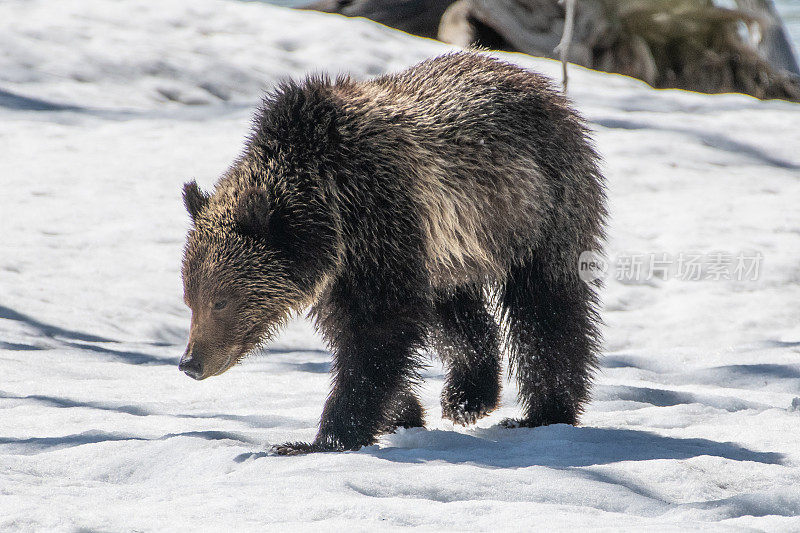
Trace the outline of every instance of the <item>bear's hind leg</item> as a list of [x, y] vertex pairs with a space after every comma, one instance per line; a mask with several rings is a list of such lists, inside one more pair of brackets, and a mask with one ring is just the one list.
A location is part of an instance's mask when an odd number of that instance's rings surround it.
[[533, 427], [557, 423], [576, 424], [584, 404], [588, 399], [592, 373], [596, 366], [599, 337], [597, 326], [599, 319], [596, 312], [596, 296], [592, 287], [579, 279], [577, 260], [560, 271], [558, 260], [534, 256], [531, 260], [511, 270], [501, 293], [501, 303], [508, 329], [511, 367], [515, 373], [519, 386], [519, 399], [524, 411], [523, 419], [503, 422], [509, 427]]
[[443, 417], [462, 425], [472, 424], [498, 407], [500, 391], [501, 359], [498, 341], [498, 328], [491, 314], [487, 312], [480, 287], [470, 286], [439, 294], [435, 304], [438, 327], [432, 334], [435, 348], [447, 367], [447, 375], [441, 399]]

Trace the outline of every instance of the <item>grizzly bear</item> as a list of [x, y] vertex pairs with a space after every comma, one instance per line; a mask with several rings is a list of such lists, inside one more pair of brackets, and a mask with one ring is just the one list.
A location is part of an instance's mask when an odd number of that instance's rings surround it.
[[193, 181], [184, 185], [184, 202], [192, 220], [183, 262], [184, 300], [192, 312], [190, 338], [179, 368], [197, 380], [224, 373], [257, 346], [269, 340], [293, 312], [306, 309], [331, 348], [333, 383], [314, 443], [289, 443], [272, 448], [278, 454], [359, 449], [393, 428], [424, 426], [423, 409], [415, 394], [423, 348], [435, 348], [448, 369], [441, 399], [443, 416], [459, 424], [471, 424], [498, 407], [501, 378], [501, 338], [506, 338], [512, 372], [516, 375], [523, 416], [505, 425], [531, 427], [558, 423], [575, 424], [587, 399], [599, 345], [596, 283], [584, 283], [579, 276], [578, 261], [581, 252], [601, 248], [606, 209], [603, 179], [583, 121], [546, 78], [508, 63], [469, 51], [427, 60], [404, 71], [362, 82], [314, 75], [300, 83], [286, 82], [264, 99], [242, 153], [208, 195]]

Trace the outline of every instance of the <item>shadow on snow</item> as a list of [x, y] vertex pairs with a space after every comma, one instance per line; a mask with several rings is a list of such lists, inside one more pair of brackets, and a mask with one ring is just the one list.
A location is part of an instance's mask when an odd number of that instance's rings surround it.
[[18, 448], [18, 452], [24, 455], [31, 455], [48, 451], [82, 445], [121, 441], [161, 441], [181, 437], [199, 438], [206, 440], [233, 440], [250, 445], [256, 444], [256, 442], [240, 434], [222, 431], [190, 431], [178, 433], [172, 433], [157, 437], [150, 438], [122, 433], [99, 431], [88, 431], [83, 433], [54, 437], [40, 437], [24, 438], [0, 437], [0, 445], [4, 445]]
[[386, 438], [387, 444], [383, 447], [372, 446], [359, 451], [388, 461], [410, 463], [437, 461], [452, 463], [467, 463], [497, 468], [516, 468], [532, 466], [563, 467], [577, 467], [615, 463], [625, 461], [642, 461], [664, 459], [682, 460], [703, 456], [719, 457], [736, 461], [747, 461], [768, 464], [782, 464], [785, 455], [779, 453], [754, 451], [734, 443], [697, 438], [680, 438], [664, 436], [642, 430], [555, 425], [539, 428], [504, 429], [497, 426], [486, 429], [478, 429], [471, 434], [439, 430], [428, 431], [420, 429], [406, 430]]
[[126, 363], [136, 365], [161, 365], [178, 366], [180, 356], [166, 357], [159, 357], [154, 355], [141, 352], [118, 350], [102, 346], [73, 342], [64, 342], [65, 345], [106, 355], [115, 360]]
[[724, 135], [709, 133], [699, 133], [688, 128], [668, 127], [661, 127], [651, 124], [622, 119], [606, 118], [592, 121], [597, 125], [611, 129], [638, 130], [657, 130], [678, 133], [693, 137], [704, 145], [733, 154], [745, 156], [766, 165], [778, 168], [793, 170], [800, 170], [800, 165], [771, 155], [759, 148], [730, 138]]
[[[142, 352], [119, 350], [89, 343], [117, 343], [113, 339], [64, 328], [43, 322], [4, 306], [0, 306], [0, 319], [10, 320], [22, 323], [36, 330], [40, 336], [59, 340], [65, 345], [106, 355], [116, 360], [130, 364], [141, 365], [151, 364], [166, 365], [177, 365], [179, 356], [164, 358]], [[44, 349], [48, 347], [14, 343], [0, 342], [0, 348], [11, 350], [38, 350]], [[163, 343], [153, 343], [157, 346], [163, 346]]]
[[54, 396], [36, 394], [23, 396], [0, 391], [0, 399], [31, 401], [58, 408], [82, 408], [114, 412], [136, 416], [166, 416], [187, 419], [203, 419], [224, 420], [242, 423], [254, 428], [261, 429], [277, 427], [284, 427], [301, 428], [306, 427], [302, 420], [283, 416], [259, 415], [237, 415], [217, 413], [169, 413], [154, 411], [141, 406], [125, 404], [117, 405], [94, 401], [82, 401]]
[[29, 111], [82, 111], [83, 108], [76, 106], [62, 104], [16, 94], [12, 92], [0, 89], [0, 107], [3, 107], [14, 110]]
[[59, 337], [86, 342], [113, 342], [113, 340], [107, 338], [66, 329], [53, 325], [42, 322], [4, 306], [0, 306], [0, 319], [6, 319], [21, 322], [37, 330], [41, 335], [52, 338]]

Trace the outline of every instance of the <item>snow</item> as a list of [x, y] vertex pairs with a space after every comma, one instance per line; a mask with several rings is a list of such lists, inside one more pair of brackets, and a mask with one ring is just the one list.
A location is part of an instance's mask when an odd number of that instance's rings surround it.
[[[151, 2], [84, 0], [0, 2], [0, 228], [0, 480], [0, 530], [358, 530], [416, 528], [421, 530], [640, 529], [660, 530], [800, 530], [800, 209], [800, 106], [733, 95], [714, 96], [651, 89], [633, 79], [571, 68], [570, 95], [592, 124], [608, 177], [611, 213], [608, 253], [617, 268], [636, 254], [762, 254], [757, 280], [688, 280], [671, 273], [663, 279], [607, 280], [603, 293], [606, 347], [595, 390], [581, 425], [508, 430], [498, 427], [499, 419], [516, 414], [513, 383], [506, 383], [502, 408], [468, 430], [440, 420], [441, 366], [432, 359], [421, 394], [429, 426], [386, 436], [376, 445], [352, 453], [273, 458], [265, 452], [272, 443], [312, 439], [328, 388], [329, 353], [308, 323], [299, 318], [264, 352], [222, 376], [196, 383], [175, 368], [187, 335], [189, 315], [181, 299], [180, 258], [188, 220], [180, 201], [180, 185], [191, 177], [209, 187], [238, 153], [261, 90], [283, 78], [313, 71], [348, 72], [359, 78], [401, 68], [448, 48], [364, 21], [250, 3], [209, 0]], [[520, 55], [502, 57], [558, 78], [559, 64]]]

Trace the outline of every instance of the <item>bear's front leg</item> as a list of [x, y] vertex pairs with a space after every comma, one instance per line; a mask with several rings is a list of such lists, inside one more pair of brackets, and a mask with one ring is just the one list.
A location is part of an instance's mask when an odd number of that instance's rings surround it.
[[415, 397], [413, 402], [406, 401], [413, 396], [408, 387], [417, 380], [418, 354], [425, 341], [429, 306], [422, 299], [409, 296], [394, 298], [386, 294], [368, 294], [364, 291], [332, 292], [326, 305], [315, 308], [317, 323], [333, 349], [333, 387], [322, 414], [319, 431], [313, 443], [289, 443], [272, 448], [275, 454], [292, 455], [322, 451], [337, 451], [356, 450], [363, 446], [373, 444], [381, 432], [399, 425], [416, 425], [422, 423], [421, 410], [408, 421], [408, 404], [419, 409]]

